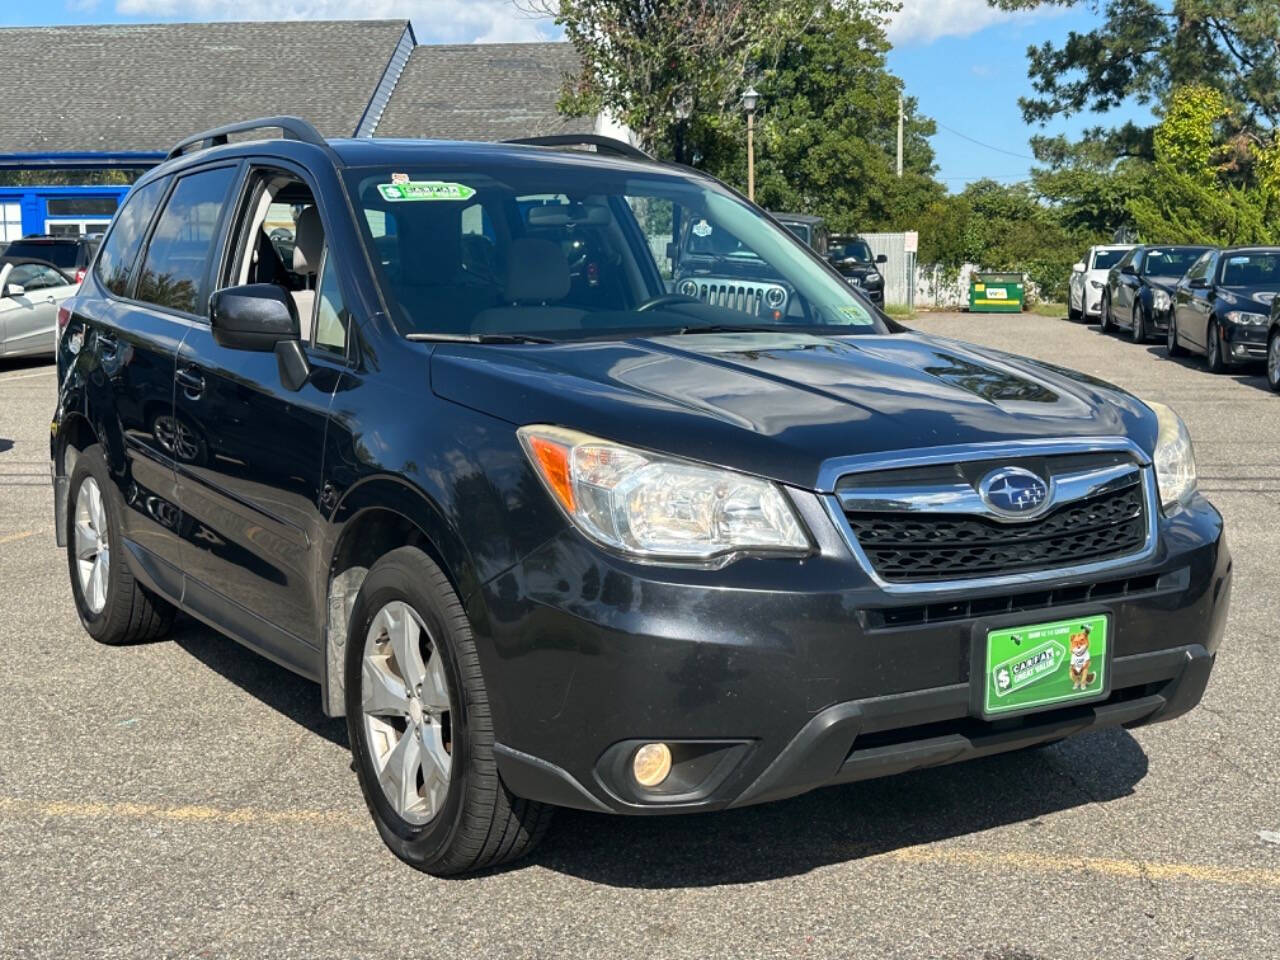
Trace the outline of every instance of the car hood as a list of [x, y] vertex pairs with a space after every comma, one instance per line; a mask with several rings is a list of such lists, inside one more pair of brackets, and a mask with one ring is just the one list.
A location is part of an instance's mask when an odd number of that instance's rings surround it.
[[1248, 311], [1270, 314], [1273, 301], [1277, 295], [1276, 285], [1258, 287], [1248, 286], [1224, 286], [1219, 287], [1219, 300], [1229, 306]]
[[1156, 432], [1154, 414], [1136, 398], [1106, 383], [1056, 367], [952, 341], [912, 333], [834, 337], [784, 333], [746, 333], [524, 346], [447, 344], [434, 347], [431, 364], [432, 388], [438, 395], [515, 424], [548, 423], [575, 428], [600, 437], [729, 467], [810, 489], [816, 488], [821, 464], [827, 459], [955, 444], [1061, 438], [1130, 436], [1150, 453]]

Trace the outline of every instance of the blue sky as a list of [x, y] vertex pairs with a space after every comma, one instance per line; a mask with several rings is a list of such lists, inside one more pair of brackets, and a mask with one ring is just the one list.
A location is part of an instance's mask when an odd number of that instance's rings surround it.
[[[1087, 9], [1008, 14], [992, 10], [984, 0], [905, 0], [889, 31], [895, 45], [889, 67], [905, 80], [908, 92], [919, 99], [922, 110], [940, 124], [934, 143], [941, 179], [956, 192], [971, 180], [988, 176], [1008, 183], [1025, 178], [1032, 163], [1027, 139], [1035, 132], [1024, 124], [1016, 99], [1032, 92], [1026, 73], [1026, 47], [1049, 40], [1060, 42], [1070, 30], [1087, 30], [1098, 18]], [[521, 13], [537, 0], [282, 0], [51, 0], [43, 4], [5, 4], [0, 14], [1, 25], [41, 25], [75, 23], [134, 23], [183, 20], [381, 17], [411, 17], [420, 42], [483, 42], [533, 40], [552, 37], [552, 26]], [[1104, 117], [1086, 116], [1055, 122], [1043, 132], [1075, 134], [1087, 126], [1147, 116], [1146, 111], [1138, 107]]]

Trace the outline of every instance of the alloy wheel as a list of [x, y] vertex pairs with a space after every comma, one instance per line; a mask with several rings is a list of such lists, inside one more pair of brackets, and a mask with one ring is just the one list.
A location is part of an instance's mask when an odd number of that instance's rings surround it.
[[101, 489], [93, 477], [85, 477], [80, 486], [76, 497], [74, 534], [76, 565], [81, 591], [86, 607], [95, 616], [103, 611], [106, 604], [110, 566], [110, 548], [106, 512]]
[[385, 605], [374, 617], [367, 633], [362, 662], [361, 698], [365, 736], [379, 785], [390, 805], [403, 820], [415, 825], [426, 824], [440, 812], [447, 798], [452, 768], [452, 709], [443, 661], [420, 616], [406, 602], [394, 601]]
[[1267, 375], [1269, 383], [1273, 390], [1280, 390], [1280, 331], [1272, 334], [1269, 342], [1267, 358]]
[[1211, 370], [1215, 370], [1221, 365], [1221, 352], [1220, 335], [1215, 323], [1210, 323], [1208, 330], [1207, 364]]
[[1145, 324], [1145, 318], [1140, 304], [1135, 304], [1131, 320], [1132, 324], [1131, 329], [1133, 341], [1137, 343], [1145, 342], [1147, 338]]

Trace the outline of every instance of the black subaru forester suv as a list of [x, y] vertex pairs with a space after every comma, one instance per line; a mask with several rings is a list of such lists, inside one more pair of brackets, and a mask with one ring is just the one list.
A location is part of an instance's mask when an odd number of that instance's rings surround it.
[[[1170, 720], [1200, 701], [1226, 621], [1232, 567], [1219, 514], [1198, 492], [1189, 434], [1172, 410], [1060, 367], [912, 332], [892, 323], [786, 230], [720, 182], [597, 138], [586, 146], [323, 139], [301, 120], [272, 118], [194, 136], [133, 187], [78, 295], [64, 309], [52, 443], [56, 507], [75, 603], [88, 634], [111, 645], [160, 637], [180, 609], [320, 685], [324, 712], [346, 716], [355, 769], [378, 831], [398, 857], [433, 874], [461, 873], [521, 856], [542, 837], [554, 806], [633, 814], [716, 810], [1055, 740], [1090, 728]], [[736, 250], [733, 276], [681, 272], [685, 242]], [[281, 139], [228, 142], [229, 134], [280, 126]]]

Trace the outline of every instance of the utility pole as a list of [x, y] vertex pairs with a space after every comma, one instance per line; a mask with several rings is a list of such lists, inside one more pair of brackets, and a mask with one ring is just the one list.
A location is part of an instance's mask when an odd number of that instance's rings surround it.
[[896, 169], [898, 178], [902, 178], [903, 174], [904, 118], [904, 102], [901, 93], [898, 99], [897, 153], [897, 160]]

